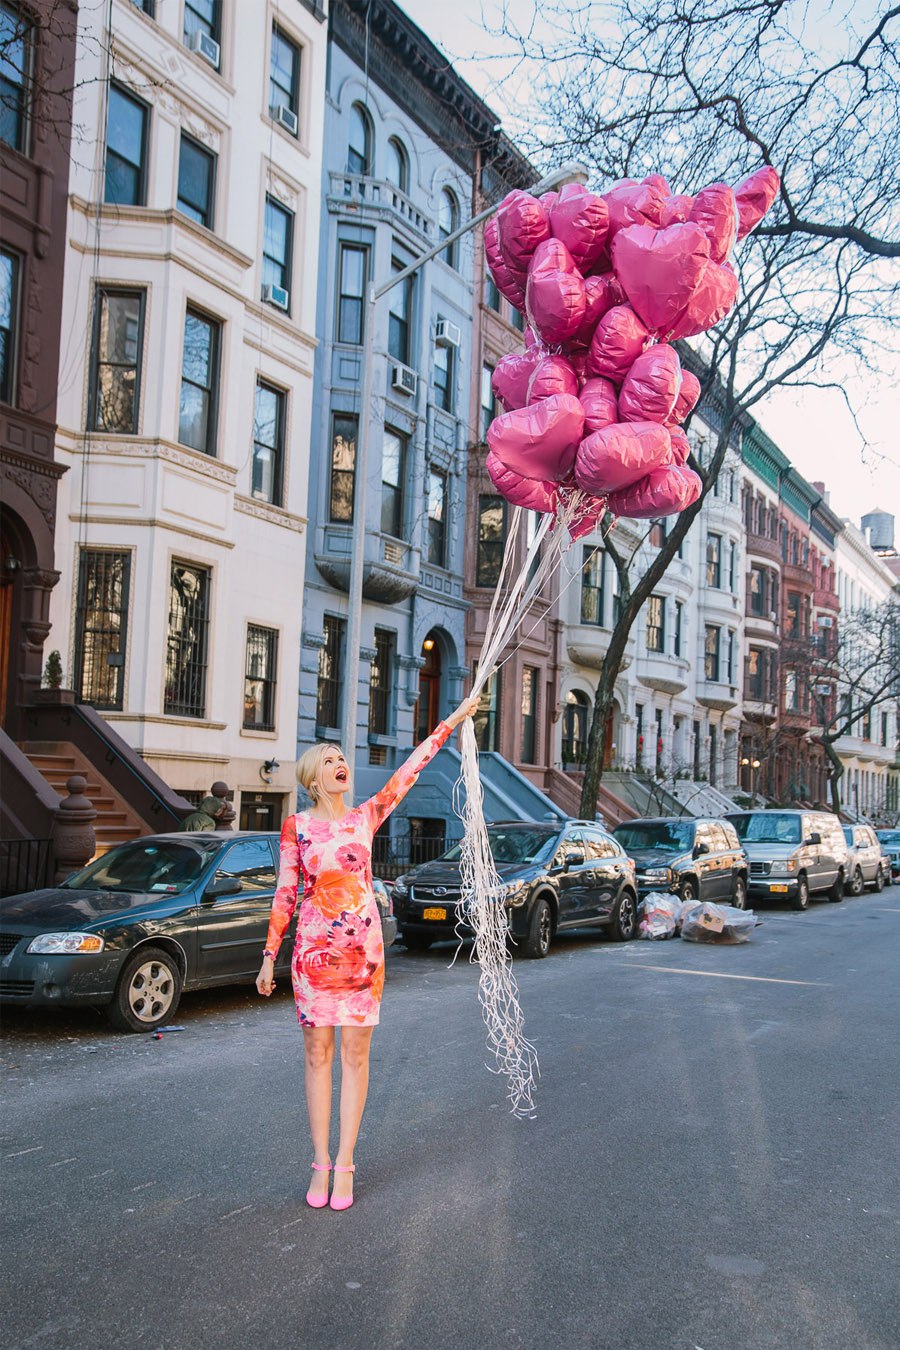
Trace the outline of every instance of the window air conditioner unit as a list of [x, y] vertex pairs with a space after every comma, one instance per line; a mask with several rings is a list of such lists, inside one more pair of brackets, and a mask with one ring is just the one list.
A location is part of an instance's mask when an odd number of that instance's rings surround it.
[[197, 30], [189, 36], [187, 44], [189, 50], [200, 55], [218, 71], [220, 62], [220, 44], [208, 34], [201, 30]]
[[270, 304], [287, 312], [289, 305], [289, 292], [286, 288], [275, 285], [264, 285], [262, 288], [262, 302]]
[[461, 332], [459, 326], [445, 319], [439, 319], [436, 324], [435, 345], [449, 348], [459, 348], [461, 339]]
[[391, 388], [408, 396], [414, 396], [417, 386], [417, 373], [401, 363], [394, 363], [391, 370]]
[[820, 615], [817, 620], [819, 628], [828, 629], [833, 627], [834, 620], [832, 616], [828, 615]]
[[274, 105], [270, 107], [270, 114], [273, 120], [291, 134], [296, 136], [298, 129], [298, 116], [291, 109], [282, 105]]

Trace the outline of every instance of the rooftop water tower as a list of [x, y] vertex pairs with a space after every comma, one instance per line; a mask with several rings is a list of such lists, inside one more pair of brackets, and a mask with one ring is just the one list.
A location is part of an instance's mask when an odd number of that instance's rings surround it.
[[861, 528], [863, 533], [867, 535], [872, 549], [876, 551], [885, 550], [892, 550], [894, 546], [894, 515], [877, 508], [861, 517]]

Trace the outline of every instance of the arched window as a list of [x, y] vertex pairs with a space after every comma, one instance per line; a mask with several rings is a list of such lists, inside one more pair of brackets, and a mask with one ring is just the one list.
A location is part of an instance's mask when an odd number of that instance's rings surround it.
[[563, 765], [582, 765], [585, 761], [590, 715], [589, 699], [580, 689], [567, 693], [564, 709], [562, 755]]
[[[439, 238], [446, 239], [459, 228], [459, 207], [455, 196], [450, 190], [445, 188], [441, 193], [440, 198], [438, 226], [439, 230]], [[458, 240], [448, 246], [441, 255], [448, 265], [455, 268], [457, 264], [457, 250]]]
[[386, 180], [404, 193], [408, 193], [409, 183], [409, 173], [408, 158], [403, 144], [396, 137], [391, 137], [388, 142], [387, 165]]
[[347, 170], [351, 173], [369, 177], [372, 171], [371, 145], [372, 141], [371, 124], [367, 111], [361, 103], [353, 103], [350, 112], [350, 122]]

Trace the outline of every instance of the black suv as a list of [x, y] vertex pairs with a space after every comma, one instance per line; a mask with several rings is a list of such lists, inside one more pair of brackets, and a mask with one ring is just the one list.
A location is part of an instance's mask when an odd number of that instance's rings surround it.
[[683, 900], [719, 901], [730, 902], [740, 909], [746, 906], [748, 886], [748, 862], [733, 825], [724, 820], [668, 817], [630, 821], [615, 828], [613, 834], [636, 864], [638, 892], [641, 896], [656, 891], [677, 893]]
[[[509, 931], [514, 942], [528, 957], [545, 958], [556, 932], [583, 926], [604, 926], [615, 940], [627, 941], [637, 936], [635, 869], [619, 843], [595, 823], [576, 821], [562, 822], [517, 822], [489, 824], [488, 831], [494, 861], [503, 886], [500, 898], [506, 909]], [[441, 857], [399, 877], [391, 892], [402, 941], [411, 949], [427, 949], [433, 941], [457, 937], [457, 904], [460, 898], [459, 843]]]

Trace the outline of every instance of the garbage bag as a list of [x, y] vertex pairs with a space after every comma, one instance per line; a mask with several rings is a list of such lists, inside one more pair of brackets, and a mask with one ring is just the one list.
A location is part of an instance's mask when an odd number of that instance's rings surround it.
[[645, 939], [664, 939], [676, 937], [680, 922], [683, 903], [677, 896], [660, 892], [651, 892], [639, 903], [639, 937]]
[[701, 903], [695, 902], [683, 907], [681, 930], [681, 937], [688, 941], [726, 944], [747, 943], [754, 928], [759, 921], [753, 911], [740, 910], [732, 906], [708, 902]]

